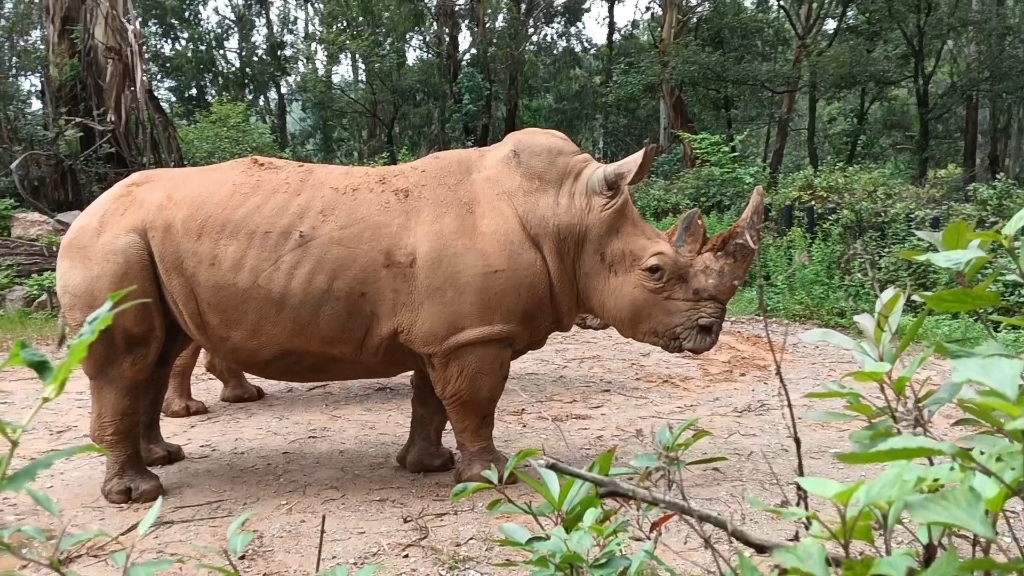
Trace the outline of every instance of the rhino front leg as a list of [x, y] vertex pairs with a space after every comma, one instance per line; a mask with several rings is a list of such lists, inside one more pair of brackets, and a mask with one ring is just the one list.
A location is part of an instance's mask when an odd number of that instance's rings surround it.
[[412, 473], [433, 472], [441, 472], [451, 470], [455, 464], [453, 453], [442, 445], [442, 434], [448, 422], [448, 415], [442, 402], [438, 397], [428, 374], [422, 370], [416, 370], [410, 379], [413, 391], [412, 404], [412, 414], [409, 437], [405, 445], [395, 458], [401, 467]]
[[[481, 474], [493, 465], [502, 473], [508, 458], [494, 446], [493, 435], [495, 411], [505, 386], [509, 373], [512, 351], [508, 346], [497, 343], [482, 343], [463, 347], [444, 357], [434, 357], [431, 375], [435, 390], [446, 410], [455, 434], [460, 459], [455, 471], [455, 481], [459, 483], [469, 481], [487, 481]], [[510, 476], [509, 483], [516, 482], [515, 476]]]
[[202, 402], [193, 398], [191, 392], [191, 377], [199, 356], [201, 349], [198, 343], [192, 342], [176, 360], [171, 370], [169, 387], [162, 404], [162, 414], [172, 418], [178, 418], [204, 414], [208, 412], [206, 405]]
[[265, 393], [263, 389], [250, 383], [247, 379], [243, 371], [212, 355], [206, 349], [204, 363], [206, 370], [220, 380], [224, 385], [220, 395], [222, 401], [230, 403], [240, 403], [257, 401], [265, 397]]

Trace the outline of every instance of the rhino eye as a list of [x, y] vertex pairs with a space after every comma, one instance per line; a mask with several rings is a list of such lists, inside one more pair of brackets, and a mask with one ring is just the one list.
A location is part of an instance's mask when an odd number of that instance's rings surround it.
[[643, 269], [651, 278], [656, 280], [660, 280], [663, 275], [664, 271], [660, 265], [656, 264], [652, 264]]

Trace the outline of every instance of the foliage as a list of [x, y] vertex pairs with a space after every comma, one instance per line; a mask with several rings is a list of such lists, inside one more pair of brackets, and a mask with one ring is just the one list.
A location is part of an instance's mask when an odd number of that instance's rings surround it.
[[[554, 472], [532, 460], [541, 453], [534, 449], [525, 449], [510, 458], [503, 473], [493, 466], [483, 474], [487, 482], [466, 482], [455, 487], [450, 495], [453, 503], [482, 491], [495, 491], [500, 496], [486, 505], [490, 516], [520, 516], [533, 525], [533, 530], [515, 522], [504, 523], [498, 528], [504, 537], [497, 541], [499, 545], [520, 551], [530, 559], [504, 562], [497, 566], [528, 569], [532, 574], [582, 574], [636, 576], [660, 569], [676, 573], [655, 554], [661, 529], [673, 515], [657, 514], [655, 507], [639, 504], [628, 510], [620, 506], [608, 506], [592, 484]], [[723, 457], [687, 459], [687, 452], [711, 433], [695, 428], [697, 420], [691, 419], [678, 426], [664, 426], [654, 437], [655, 451], [635, 456], [628, 467], [614, 467], [615, 448], [602, 452], [587, 468], [589, 472], [604, 476], [638, 475], [646, 483], [676, 484], [686, 468], [724, 461]], [[504, 487], [512, 474], [527, 485], [539, 503], [519, 502]], [[523, 469], [527, 462], [537, 478]], [[634, 548], [630, 545], [632, 541], [642, 542]]]
[[48, 271], [36, 274], [25, 279], [22, 283], [29, 291], [29, 297], [34, 300], [48, 293], [54, 293], [56, 286], [56, 271]]
[[11, 230], [11, 215], [22, 210], [15, 200], [11, 198], [0, 198], [0, 236], [10, 236]]
[[184, 125], [179, 129], [182, 142], [182, 150], [189, 165], [204, 165], [213, 164], [250, 155], [279, 156], [272, 134], [267, 126], [254, 120], [248, 106], [242, 103], [222, 101], [216, 101], [208, 112], [200, 113], [195, 123]]

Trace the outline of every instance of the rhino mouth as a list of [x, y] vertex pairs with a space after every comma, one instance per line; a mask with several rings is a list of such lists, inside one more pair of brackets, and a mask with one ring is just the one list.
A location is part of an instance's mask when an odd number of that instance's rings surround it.
[[669, 331], [653, 343], [669, 353], [676, 354], [686, 352], [696, 355], [702, 354], [710, 350], [717, 344], [722, 328], [722, 320], [711, 317], [702, 317], [693, 322], [681, 325]]

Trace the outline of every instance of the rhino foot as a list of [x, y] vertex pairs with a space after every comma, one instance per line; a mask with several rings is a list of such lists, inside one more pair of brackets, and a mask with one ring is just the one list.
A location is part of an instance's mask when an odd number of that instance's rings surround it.
[[424, 473], [445, 472], [453, 469], [455, 465], [455, 457], [451, 450], [443, 446], [433, 446], [427, 447], [407, 444], [399, 453], [396, 458], [400, 466], [411, 473]]
[[[485, 471], [490, 469], [492, 464], [497, 468], [499, 475], [499, 479], [504, 473], [505, 467], [507, 463], [507, 457], [499, 452], [489, 458], [475, 457], [463, 455], [455, 472], [455, 483], [472, 482], [476, 482], [491, 483], [481, 474]], [[505, 485], [515, 484], [519, 481], [518, 477], [511, 473], [508, 478], [504, 483]]]
[[168, 397], [164, 400], [161, 411], [165, 416], [173, 418], [181, 418], [204, 414], [208, 413], [208, 408], [203, 402], [192, 398], [185, 399]]
[[257, 401], [265, 397], [265, 392], [261, 387], [247, 383], [243, 385], [230, 387], [225, 386], [222, 390], [220, 396], [221, 401], [229, 403], [244, 403]]
[[149, 470], [144, 468], [134, 471], [129, 471], [108, 472], [101, 489], [102, 494], [106, 500], [114, 504], [139, 503], [146, 503], [154, 501], [163, 493], [163, 488], [158, 476]]
[[182, 449], [179, 445], [163, 441], [149, 444], [143, 443], [141, 448], [144, 464], [149, 467], [171, 465], [184, 459], [185, 455]]

